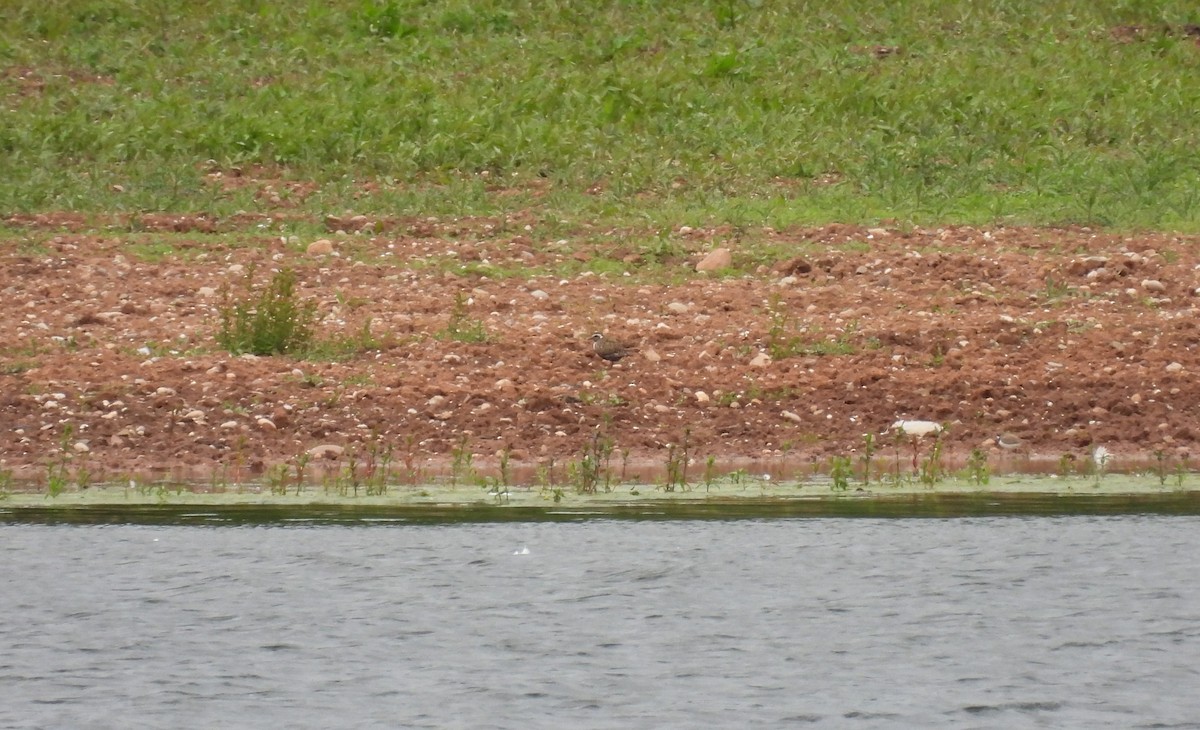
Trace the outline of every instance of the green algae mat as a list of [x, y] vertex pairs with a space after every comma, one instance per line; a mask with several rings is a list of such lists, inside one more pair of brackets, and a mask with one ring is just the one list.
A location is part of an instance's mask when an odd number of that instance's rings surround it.
[[500, 521], [577, 521], [591, 519], [752, 519], [818, 517], [961, 517], [990, 515], [1151, 514], [1200, 515], [1200, 491], [1151, 476], [1109, 474], [1103, 480], [1021, 475], [994, 478], [980, 485], [950, 480], [928, 487], [922, 485], [874, 486], [833, 490], [828, 483], [760, 484], [741, 487], [694, 487], [666, 492], [661, 487], [623, 485], [608, 492], [579, 494], [563, 489], [430, 485], [422, 487], [390, 487], [382, 494], [331, 492], [312, 487], [285, 494], [233, 488], [218, 492], [193, 490], [184, 485], [101, 486], [53, 495], [31, 492], [9, 492], [0, 497], [0, 522], [66, 524], [417, 524]]

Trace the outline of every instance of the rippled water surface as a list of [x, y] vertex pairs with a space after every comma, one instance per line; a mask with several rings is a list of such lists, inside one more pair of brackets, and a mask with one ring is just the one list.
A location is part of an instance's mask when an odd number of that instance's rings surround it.
[[465, 524], [454, 525], [249, 527], [0, 525], [4, 580], [0, 595], [0, 727], [175, 728], [377, 728], [953, 727], [1200, 727], [1200, 518], [1144, 516], [1115, 517], [706, 521]]

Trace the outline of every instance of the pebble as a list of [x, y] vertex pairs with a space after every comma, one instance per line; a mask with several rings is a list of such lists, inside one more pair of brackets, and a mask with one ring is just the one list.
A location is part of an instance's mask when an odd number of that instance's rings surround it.
[[320, 256], [332, 254], [334, 250], [334, 246], [331, 240], [322, 238], [310, 243], [306, 249], [306, 253], [311, 256]]
[[1165, 371], [1172, 373], [1177, 373], [1182, 371], [1184, 367], [1181, 363], [1177, 362], [1172, 362], [1165, 367]]
[[771, 356], [765, 352], [759, 352], [755, 357], [751, 359], [749, 364], [753, 367], [757, 367], [761, 368], [769, 366], [772, 362]]
[[699, 390], [694, 393], [695, 400], [700, 403], [707, 403], [711, 400], [709, 395], [704, 391]]
[[339, 458], [344, 452], [344, 447], [333, 444], [323, 444], [311, 448], [306, 452], [310, 457], [320, 459], [328, 459], [330, 460]]
[[89, 447], [86, 443], [82, 441], [78, 441], [73, 444], [73, 448], [75, 452], [80, 453], [86, 453], [90, 451]]
[[672, 302], [667, 305], [667, 310], [675, 314], [686, 314], [689, 310], [688, 305], [680, 302]]
[[1141, 283], [1142, 288], [1148, 291], [1158, 293], [1165, 292], [1166, 288], [1164, 284], [1161, 281], [1153, 279], [1144, 279]]
[[539, 301], [545, 301], [549, 299], [549, 294], [542, 290], [538, 289], [531, 292], [530, 295], [533, 298]]
[[265, 417], [261, 417], [256, 420], [256, 424], [261, 430], [272, 431], [276, 430], [276, 424], [271, 420]]
[[731, 267], [732, 263], [732, 256], [729, 248], [717, 248], [707, 254], [701, 261], [696, 264], [696, 271], [702, 272], [707, 271], [716, 271]]

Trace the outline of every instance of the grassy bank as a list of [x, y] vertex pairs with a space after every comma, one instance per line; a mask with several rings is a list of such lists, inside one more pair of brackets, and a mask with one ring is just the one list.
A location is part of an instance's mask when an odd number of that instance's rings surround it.
[[730, 0], [667, 4], [647, 2], [408, 2], [373, 0], [272, 4], [247, 0], [217, 0], [188, 4], [119, 0], [14, 0], [0, 25], [0, 170], [0, 214], [61, 210], [92, 212], [179, 211], [228, 216], [237, 211], [481, 215], [529, 208], [546, 221], [787, 225], [831, 221], [1067, 223], [1189, 230], [1200, 229], [1199, 87], [1193, 83], [1200, 61], [1194, 4], [1182, 2], [1020, 2], [806, 3]]

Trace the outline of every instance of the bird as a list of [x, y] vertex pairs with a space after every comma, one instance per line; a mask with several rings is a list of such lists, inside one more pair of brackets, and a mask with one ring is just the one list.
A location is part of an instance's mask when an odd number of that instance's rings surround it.
[[596, 332], [591, 337], [594, 352], [601, 358], [614, 364], [638, 348], [623, 344], [605, 337], [602, 333]]
[[1098, 470], [1102, 471], [1105, 470], [1111, 458], [1111, 454], [1105, 446], [1101, 445], [1095, 448], [1092, 455], [1093, 461]]
[[1023, 440], [1009, 431], [994, 437], [995, 444], [1002, 449], [1011, 451], [1019, 449], [1024, 446]]

